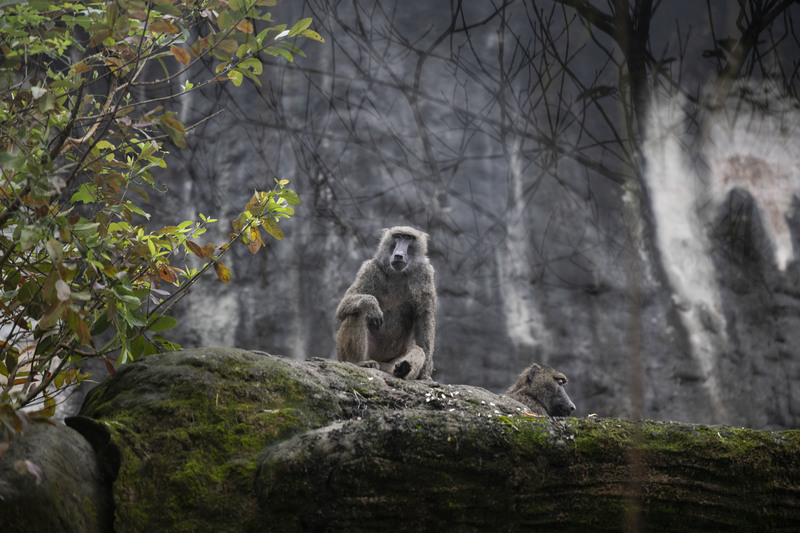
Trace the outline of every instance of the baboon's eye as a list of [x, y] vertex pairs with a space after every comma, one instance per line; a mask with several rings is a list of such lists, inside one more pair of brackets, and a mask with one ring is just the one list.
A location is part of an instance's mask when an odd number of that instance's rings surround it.
[[568, 382], [567, 381], [565, 378], [555, 378], [558, 384], [563, 386], [564, 385]]

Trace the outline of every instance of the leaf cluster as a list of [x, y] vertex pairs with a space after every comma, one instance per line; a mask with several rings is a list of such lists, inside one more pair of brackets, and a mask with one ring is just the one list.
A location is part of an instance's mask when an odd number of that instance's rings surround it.
[[[0, 419], [16, 431], [24, 425], [5, 415], [34, 402], [42, 403], [39, 415], [53, 415], [56, 393], [91, 377], [80, 370], [80, 362], [89, 357], [104, 360], [109, 371], [131, 359], [178, 346], [162, 334], [177, 324], [166, 312], [201, 275], [212, 268], [226, 284], [231, 273], [220, 260], [230, 244], [240, 240], [255, 253], [263, 244], [260, 228], [280, 240], [284, 237], [277, 221], [291, 216], [299, 200], [282, 179], [270, 191], [257, 191], [235, 223], [229, 242], [218, 246], [195, 242], [215, 220], [206, 217], [154, 229], [148, 228], [149, 214], [140, 207], [156, 187], [153, 172], [165, 169], [165, 146], [185, 147], [191, 126], [183, 125], [169, 104], [183, 94], [209, 84], [232, 81], [238, 87], [245, 78], [259, 84], [263, 58], [305, 56], [292, 41], [299, 37], [323, 41], [305, 18], [290, 26], [272, 23], [270, 13], [262, 10], [275, 4], [275, 0], [204, 0], [195, 2], [128, 0], [109, 1], [11, 0], [0, 4], [0, 283]], [[198, 269], [180, 268], [173, 263], [188, 252], [207, 261]], [[149, 99], [135, 98], [134, 94], [163, 94]], [[211, 70], [192, 68], [199, 62], [212, 66]], [[179, 77], [184, 80], [177, 92], [174, 88]]]

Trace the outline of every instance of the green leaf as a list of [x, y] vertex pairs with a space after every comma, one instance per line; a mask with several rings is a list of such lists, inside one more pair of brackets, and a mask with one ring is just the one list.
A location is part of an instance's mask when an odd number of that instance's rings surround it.
[[293, 62], [293, 57], [291, 53], [287, 50], [283, 48], [274, 46], [270, 46], [263, 50], [267, 53], [276, 57], [281, 56], [288, 60], [289, 62]]
[[288, 204], [294, 206], [298, 206], [300, 203], [299, 197], [295, 191], [290, 189], [284, 189], [278, 194], [281, 198], [285, 199]]
[[139, 314], [131, 312], [126, 306], [122, 311], [123, 318], [126, 323], [131, 326], [136, 328], [141, 327], [146, 325], [147, 321], [145, 317]]
[[97, 317], [92, 324], [90, 329], [91, 335], [98, 335], [106, 331], [110, 324], [108, 317], [107, 310], [103, 310]]
[[125, 303], [129, 307], [134, 309], [138, 309], [141, 305], [141, 300], [135, 296], [131, 295], [123, 294], [119, 296], [120, 300]]
[[237, 69], [233, 69], [228, 73], [228, 77], [233, 83], [237, 87], [241, 86], [244, 77], [242, 73]]
[[255, 45], [252, 43], [244, 43], [239, 46], [236, 52], [236, 56], [239, 58], [243, 58], [243, 57], [251, 52], [256, 48], [257, 44]]
[[274, 41], [276, 37], [285, 31], [286, 26], [285, 24], [281, 24], [264, 30], [257, 35], [256, 38], [257, 43], [261, 46], [268, 44]]
[[249, 58], [239, 63], [239, 68], [251, 69], [254, 74], [258, 75], [262, 74], [263, 70], [263, 66], [260, 60], [256, 58]]
[[158, 335], [154, 335], [152, 339], [160, 343], [161, 343], [163, 349], [171, 351], [181, 350], [181, 345], [177, 343], [170, 341], [162, 336]]
[[134, 360], [140, 357], [144, 353], [145, 345], [147, 341], [144, 336], [140, 335], [131, 341], [131, 359]]
[[261, 219], [262, 227], [271, 235], [278, 240], [282, 241], [284, 239], [284, 235], [281, 229], [273, 218], [269, 217], [265, 217]]
[[291, 43], [286, 41], [283, 41], [277, 44], [286, 49], [294, 54], [300, 55], [302, 57], [306, 57], [306, 54], [298, 47]]
[[74, 226], [73, 225], [72, 232], [79, 237], [87, 237], [96, 234], [100, 223], [81, 223]]
[[96, 187], [93, 185], [87, 183], [83, 183], [78, 189], [71, 197], [71, 203], [81, 202], [84, 203], [93, 203], [97, 201], [98, 197], [96, 193]]
[[161, 332], [170, 329], [174, 328], [179, 323], [176, 319], [170, 316], [166, 316], [162, 315], [160, 316], [156, 315], [157, 317], [155, 321], [151, 325], [148, 329], [148, 331], [153, 332]]
[[126, 202], [126, 207], [131, 211], [144, 217], [148, 220], [150, 219], [150, 215], [134, 204], [130, 202]]
[[7, 171], [12, 171], [16, 170], [20, 168], [25, 164], [26, 160], [23, 154], [15, 154], [5, 151], [7, 152], [0, 152], [0, 168]]
[[310, 26], [312, 22], [312, 18], [305, 18], [300, 20], [293, 26], [289, 32], [288, 37], [292, 37], [306, 30]]
[[149, 143], [144, 143], [140, 155], [141, 158], [146, 158], [153, 154], [157, 150], [158, 146], [152, 142], [147, 142]]

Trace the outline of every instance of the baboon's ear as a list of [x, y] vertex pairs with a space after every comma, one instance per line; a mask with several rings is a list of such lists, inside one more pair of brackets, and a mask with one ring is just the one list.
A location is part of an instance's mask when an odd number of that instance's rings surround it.
[[541, 369], [540, 365], [536, 364], [538, 363], [533, 363], [530, 367], [528, 372], [527, 375], [526, 380], [528, 383], [532, 383], [535, 377], [536, 372]]

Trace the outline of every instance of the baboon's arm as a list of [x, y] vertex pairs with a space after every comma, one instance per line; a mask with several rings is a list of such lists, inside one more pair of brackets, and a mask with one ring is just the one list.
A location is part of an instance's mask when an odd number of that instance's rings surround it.
[[382, 314], [380, 308], [377, 298], [376, 290], [378, 286], [376, 278], [377, 273], [371, 261], [366, 261], [360, 268], [355, 280], [345, 293], [336, 310], [336, 317], [340, 322], [349, 316], [364, 313], [369, 318], [377, 318]]
[[356, 293], [345, 295], [337, 308], [336, 317], [340, 322], [349, 316], [363, 313], [369, 317], [381, 313], [378, 301], [375, 297], [369, 294], [361, 294]]

